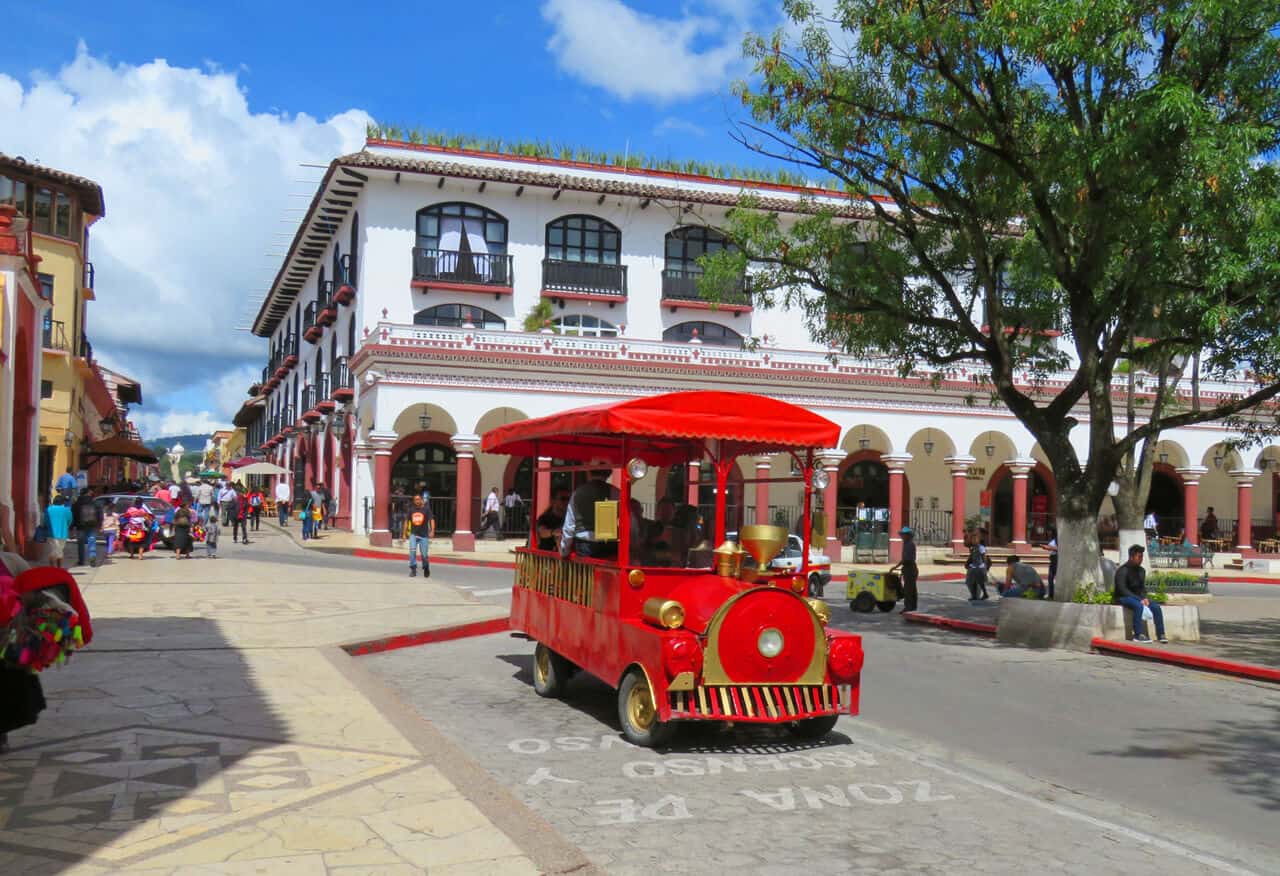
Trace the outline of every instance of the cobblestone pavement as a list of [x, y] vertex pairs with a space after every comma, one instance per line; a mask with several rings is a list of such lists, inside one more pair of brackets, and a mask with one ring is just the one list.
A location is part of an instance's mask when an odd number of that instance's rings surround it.
[[796, 742], [779, 730], [686, 728], [669, 751], [658, 752], [632, 747], [619, 737], [613, 691], [586, 675], [575, 676], [564, 701], [539, 699], [531, 689], [532, 643], [506, 636], [491, 636], [364, 658], [370, 668], [530, 806], [610, 873], [695, 872], [791, 873], [908, 872], [947, 873], [1149, 873], [1276, 872], [1277, 858], [1211, 836], [1166, 835], [1169, 825], [1145, 812], [1022, 775], [979, 759], [946, 751], [947, 714], [936, 715], [938, 736], [921, 740], [879, 726], [872, 718], [842, 718], [835, 733], [819, 744]]

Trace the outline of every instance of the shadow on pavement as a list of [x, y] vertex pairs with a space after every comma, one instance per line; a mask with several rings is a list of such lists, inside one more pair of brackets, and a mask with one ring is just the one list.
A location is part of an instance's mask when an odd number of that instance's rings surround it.
[[[97, 623], [94, 643], [65, 666], [42, 674], [48, 705], [36, 724], [10, 733], [11, 752], [0, 757], [0, 873], [60, 872], [94, 855], [94, 863], [121, 870], [135, 859], [202, 838], [305, 797], [312, 787], [312, 764], [333, 754], [288, 743], [288, 729], [254, 682], [254, 672], [239, 652], [222, 639], [214, 622], [202, 619], [160, 617], [122, 621], [106, 618]], [[202, 644], [187, 651], [173, 644], [173, 634]], [[146, 641], [165, 642], [166, 650], [146, 646]]]
[[1220, 720], [1204, 729], [1160, 728], [1145, 731], [1142, 742], [1134, 742], [1125, 749], [1094, 752], [1102, 756], [1168, 761], [1170, 770], [1178, 769], [1172, 762], [1190, 760], [1206, 762], [1234, 792], [1252, 798], [1267, 811], [1280, 811], [1280, 704], [1266, 703], [1256, 705], [1255, 717], [1249, 720]]
[[[794, 738], [790, 735], [784, 725], [761, 725], [715, 721], [680, 721], [679, 730], [670, 743], [662, 748], [662, 753], [725, 753], [758, 755], [802, 752], [849, 744], [852, 739], [835, 731], [818, 740]], [[588, 673], [577, 672], [567, 684], [561, 701], [578, 712], [595, 720], [603, 727], [621, 735], [616, 690]], [[528, 654], [504, 654], [497, 657], [517, 668], [512, 677], [532, 689], [533, 656]]]
[[1201, 619], [1202, 647], [1213, 650], [1213, 656], [1223, 659], [1274, 667], [1280, 666], [1280, 617], [1267, 617], [1248, 620], [1219, 620]]

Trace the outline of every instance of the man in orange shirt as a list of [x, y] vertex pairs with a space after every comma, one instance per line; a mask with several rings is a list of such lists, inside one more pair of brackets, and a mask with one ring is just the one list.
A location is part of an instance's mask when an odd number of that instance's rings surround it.
[[423, 569], [423, 577], [430, 577], [428, 550], [430, 538], [434, 537], [435, 521], [430, 508], [421, 495], [416, 495], [413, 500], [413, 506], [409, 515], [409, 559], [410, 577], [415, 577], [417, 573], [417, 559], [420, 551]]

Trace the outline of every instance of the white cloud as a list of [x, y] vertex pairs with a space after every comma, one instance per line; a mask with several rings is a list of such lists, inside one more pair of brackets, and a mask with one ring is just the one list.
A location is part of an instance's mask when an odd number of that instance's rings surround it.
[[[228, 423], [265, 356], [265, 342], [234, 328], [245, 311], [246, 298], [261, 294], [280, 261], [262, 257], [274, 247], [278, 221], [301, 174], [299, 163], [324, 163], [363, 144], [367, 114], [355, 108], [321, 121], [302, 113], [252, 113], [236, 72], [175, 67], [160, 59], [142, 65], [109, 64], [91, 54], [82, 43], [73, 61], [52, 75], [33, 72], [30, 88], [0, 73], [0, 127], [3, 151], [93, 179], [103, 186], [108, 215], [91, 228], [89, 258], [95, 263], [96, 302], [89, 304], [88, 333], [103, 361], [143, 382], [144, 397], [152, 400], [186, 388], [189, 411], [181, 414], [152, 410], [153, 400], [138, 420], [167, 430], [184, 417], [191, 423]], [[229, 387], [232, 379], [240, 381], [235, 394]]]
[[669, 116], [662, 119], [654, 128], [654, 135], [663, 136], [670, 134], [681, 134], [699, 137], [705, 136], [705, 130], [700, 126], [683, 118]]
[[620, 0], [546, 0], [541, 13], [554, 29], [547, 48], [564, 71], [627, 100], [638, 98], [667, 101], [684, 99], [721, 90], [732, 77], [746, 71], [740, 50], [748, 16], [756, 6], [749, 0], [710, 0], [706, 15], [689, 14], [677, 19], [658, 17], [635, 11]]
[[204, 434], [231, 427], [229, 419], [220, 417], [209, 411], [154, 411], [136, 410], [131, 412], [131, 419], [145, 441], [160, 437], [194, 434]]

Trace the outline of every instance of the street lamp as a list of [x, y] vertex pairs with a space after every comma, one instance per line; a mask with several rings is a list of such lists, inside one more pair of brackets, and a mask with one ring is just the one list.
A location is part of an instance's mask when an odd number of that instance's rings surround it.
[[927, 456], [931, 456], [935, 446], [935, 444], [931, 436], [931, 429], [927, 433], [926, 439], [923, 443], [923, 448]]
[[429, 430], [432, 422], [432, 418], [428, 412], [426, 406], [424, 405], [423, 411], [419, 418], [420, 431], [424, 432]]
[[996, 448], [990, 437], [990, 432], [987, 435], [988, 440], [984, 447], [984, 451], [987, 458], [993, 458], [995, 453]]
[[346, 431], [346, 424], [347, 410], [344, 408], [335, 412], [330, 426], [330, 430], [334, 437], [341, 440]]

